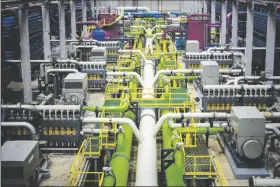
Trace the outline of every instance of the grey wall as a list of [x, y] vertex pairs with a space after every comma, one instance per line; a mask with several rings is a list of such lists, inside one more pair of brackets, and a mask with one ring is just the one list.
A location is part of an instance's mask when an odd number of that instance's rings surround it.
[[160, 11], [161, 9], [168, 12], [171, 11], [183, 11], [189, 13], [202, 13], [202, 9], [204, 5], [204, 13], [206, 13], [207, 9], [206, 4], [206, 0], [138, 0], [138, 3], [137, 0], [108, 0], [102, 1], [104, 0], [98, 0], [99, 6], [102, 7], [108, 7], [109, 5], [113, 8], [118, 6], [133, 7], [137, 6], [142, 7], [147, 7], [151, 9], [153, 11]]

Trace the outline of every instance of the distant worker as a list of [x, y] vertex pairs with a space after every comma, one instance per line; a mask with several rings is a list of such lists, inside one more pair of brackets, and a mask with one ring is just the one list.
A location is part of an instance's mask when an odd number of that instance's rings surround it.
[[108, 9], [108, 13], [111, 13], [111, 6], [109, 6]]

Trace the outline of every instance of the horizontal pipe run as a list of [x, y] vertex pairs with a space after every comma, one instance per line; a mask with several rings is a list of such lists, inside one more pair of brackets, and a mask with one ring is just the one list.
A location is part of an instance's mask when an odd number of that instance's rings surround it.
[[131, 10], [136, 11], [143, 11], [150, 12], [150, 9], [147, 7], [117, 7], [118, 10], [129, 11], [133, 11]]
[[190, 118], [211, 118], [215, 119], [220, 118], [226, 118], [230, 117], [230, 114], [218, 112], [212, 112], [208, 113], [168, 113], [164, 115], [162, 115], [156, 124], [155, 128], [154, 129], [153, 136], [156, 136], [158, 132], [165, 120], [170, 119]]
[[80, 72], [76, 69], [48, 69], [45, 74], [45, 81], [47, 85], [48, 81], [48, 74], [51, 73], [61, 72], [70, 73], [76, 73]]
[[90, 117], [86, 117], [82, 119], [82, 122], [85, 123], [89, 123], [102, 122], [100, 123], [104, 122], [109, 123], [113, 122], [126, 124], [129, 125], [134, 134], [140, 143], [141, 143], [142, 140], [141, 137], [139, 130], [136, 125], [131, 119], [127, 118], [96, 118]]
[[14, 109], [23, 109], [36, 111], [41, 110], [47, 110], [51, 111], [56, 110], [56, 111], [61, 110], [68, 110], [79, 111], [81, 110], [81, 106], [79, 105], [28, 105], [22, 104], [24, 105], [18, 104], [3, 104], [2, 103], [1, 108]]
[[257, 178], [253, 176], [249, 178], [249, 186], [252, 187], [256, 187], [271, 186], [279, 186], [280, 182], [280, 179], [278, 178]]
[[[188, 74], [194, 73], [195, 74], [202, 73], [203, 70], [201, 69], [179, 69], [177, 70], [161, 70], [157, 72], [152, 82], [153, 86], [156, 83], [160, 75], [165, 74], [177, 73]], [[219, 73], [241, 73], [242, 71], [243, 70], [237, 69], [219, 69]]]
[[[169, 127], [173, 129], [176, 128], [187, 127], [183, 125], [186, 125], [181, 123], [176, 123], [171, 119], [169, 119], [168, 122]], [[224, 127], [228, 126], [228, 123], [224, 122], [214, 122], [213, 125], [213, 127]], [[195, 127], [200, 128], [210, 127], [210, 123], [195, 123], [195, 125], [194, 123]]]
[[147, 60], [145, 56], [142, 52], [141, 50], [118, 50], [119, 53], [137, 53], [141, 55], [142, 59], [146, 62]]
[[36, 131], [33, 125], [29, 123], [25, 122], [1, 122], [1, 127], [25, 127], [29, 130], [32, 140], [36, 140], [37, 139], [36, 135]]
[[106, 75], [109, 76], [126, 76], [126, 75], [135, 77], [138, 80], [142, 87], [144, 86], [144, 84], [143, 80], [139, 74], [135, 72], [107, 72]]

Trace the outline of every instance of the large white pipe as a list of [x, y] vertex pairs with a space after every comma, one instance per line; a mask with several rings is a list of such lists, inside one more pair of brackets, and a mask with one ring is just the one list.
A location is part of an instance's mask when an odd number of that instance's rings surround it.
[[150, 12], [150, 9], [146, 7], [117, 7], [117, 9], [124, 10], [125, 11], [134, 10], [138, 10], [143, 11]]
[[[168, 122], [169, 127], [172, 128], [176, 128], [185, 127], [185, 126], [181, 124], [183, 123], [176, 123], [171, 119], [169, 119]], [[213, 125], [213, 127], [225, 127], [229, 124], [225, 122], [214, 122]], [[210, 127], [210, 123], [204, 122], [206, 123], [195, 123], [195, 127], [202, 128], [206, 127]]]
[[[153, 130], [155, 126], [156, 122], [155, 111], [154, 107], [148, 108], [150, 107], [146, 107], [141, 110], [140, 125], [139, 129], [143, 140], [138, 146], [137, 162], [136, 171], [136, 181], [135, 186], [158, 186], [157, 165], [157, 148], [156, 139], [153, 135]], [[154, 88], [151, 80], [153, 79], [154, 75], [154, 70], [152, 60], [148, 60], [144, 62], [143, 72], [143, 77], [144, 83], [142, 99], [143, 98], [151, 99], [154, 98], [153, 91], [154, 93]]]
[[47, 85], [48, 81], [48, 74], [50, 73], [59, 72], [72, 73], [76, 73], [80, 72], [76, 69], [48, 69], [45, 74], [45, 81]]
[[[202, 72], [204, 70], [200, 69], [178, 69], [176, 70], [161, 70], [157, 72], [152, 82], [153, 84], [154, 85], [157, 81], [160, 75], [165, 74], [175, 73], [179, 73], [188, 74], [193, 73], [197, 74]], [[237, 69], [219, 69], [219, 73], [241, 73], [242, 71], [243, 70]]]
[[25, 127], [29, 130], [32, 140], [36, 140], [37, 139], [36, 135], [36, 131], [33, 125], [29, 123], [25, 122], [1, 122], [1, 126], [6, 127]]
[[[207, 52], [212, 52], [212, 51], [216, 52], [223, 51], [228, 51], [226, 52], [231, 51], [242, 51], [244, 50], [245, 52], [246, 48], [244, 47], [231, 47], [227, 49], [226, 47], [211, 47], [207, 49]], [[266, 47], [253, 47], [253, 50], [266, 50]], [[276, 49], [280, 49], [279, 46], [278, 48], [274, 48]]]
[[121, 123], [129, 125], [131, 129], [136, 137], [138, 139], [139, 143], [143, 140], [139, 131], [136, 125], [131, 119], [127, 118], [96, 118], [90, 117], [86, 117], [82, 119], [82, 122], [85, 123], [95, 123], [99, 122], [100, 123], [105, 122], [109, 122], [107, 123], [112, 122]]
[[230, 117], [230, 114], [226, 113], [212, 112], [208, 113], [168, 113], [164, 115], [161, 116], [157, 123], [153, 132], [153, 135], [155, 138], [159, 130], [163, 124], [165, 120], [170, 119], [178, 119], [183, 117], [184, 118], [215, 118], [213, 119], [220, 118], [226, 118]]
[[12, 104], [3, 104], [2, 103], [1, 108], [15, 109], [19, 109], [34, 110], [34, 111], [41, 110], [51, 110], [49, 111], [56, 110], [67, 110], [80, 111], [81, 107], [80, 105], [30, 105]]
[[277, 186], [279, 187], [280, 183], [280, 179], [278, 178], [272, 178], [274, 179], [268, 178], [257, 178], [253, 176], [249, 178], [249, 186], [252, 187], [262, 187], [267, 186], [274, 187], [272, 186], [277, 187]]
[[127, 76], [125, 75], [136, 77], [139, 82], [143, 88], [144, 84], [144, 83], [141, 77], [138, 73], [134, 72], [107, 72], [106, 75], [109, 76]]

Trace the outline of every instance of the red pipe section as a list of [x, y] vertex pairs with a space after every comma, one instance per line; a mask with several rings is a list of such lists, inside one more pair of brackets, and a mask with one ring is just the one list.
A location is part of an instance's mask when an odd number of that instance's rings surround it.
[[167, 29], [169, 30], [165, 30], [162, 35], [162, 39], [165, 40], [166, 40], [166, 34], [169, 33], [176, 33], [174, 32], [184, 33], [185, 31], [186, 30], [178, 29]]

